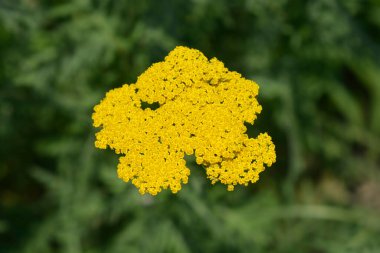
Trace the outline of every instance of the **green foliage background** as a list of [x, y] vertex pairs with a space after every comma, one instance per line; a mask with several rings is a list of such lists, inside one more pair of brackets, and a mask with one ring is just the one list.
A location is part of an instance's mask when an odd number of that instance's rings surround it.
[[[127, 1], [97, 0], [0, 0], [0, 252], [61, 252], [65, 253], [132, 252], [380, 252], [380, 0], [278, 0], [274, 1], [258, 0]], [[99, 102], [107, 90], [136, 81], [137, 76], [153, 63], [160, 60], [178, 44], [200, 49], [207, 57], [218, 57], [228, 68], [260, 83], [259, 100], [264, 109], [249, 134], [268, 131], [276, 145], [278, 162], [263, 173], [258, 183], [229, 192], [221, 185], [212, 186], [190, 157], [188, 163], [192, 171], [190, 182], [176, 195], [165, 192], [156, 197], [140, 196], [134, 187], [119, 180], [116, 175], [117, 155], [95, 149], [91, 115], [93, 106]]]

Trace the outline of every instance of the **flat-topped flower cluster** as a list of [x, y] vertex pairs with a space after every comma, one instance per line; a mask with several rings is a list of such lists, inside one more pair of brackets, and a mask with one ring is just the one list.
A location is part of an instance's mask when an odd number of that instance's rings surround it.
[[[169, 189], [174, 193], [178, 192], [183, 184], [187, 183], [190, 172], [184, 159], [185, 154], [195, 155], [197, 163], [203, 166], [212, 183], [220, 182], [228, 186], [228, 190], [233, 190], [235, 185], [245, 185], [256, 182], [266, 165], [271, 166], [276, 160], [275, 148], [270, 136], [265, 133], [250, 139], [246, 133], [245, 122], [252, 124], [262, 109], [256, 98], [259, 88], [255, 82], [243, 78], [239, 73], [228, 70], [223, 63], [215, 58], [208, 60], [200, 51], [179, 46], [169, 53], [162, 62], [155, 63], [139, 76], [135, 84], [125, 85], [107, 92], [106, 96], [94, 109], [93, 117], [94, 126], [102, 128], [96, 135], [95, 146], [102, 149], [109, 147], [121, 155], [117, 171], [120, 178], [126, 182], [131, 181], [139, 190], [141, 194], [148, 193], [154, 196], [163, 189]], [[157, 105], [157, 109], [149, 105]]]

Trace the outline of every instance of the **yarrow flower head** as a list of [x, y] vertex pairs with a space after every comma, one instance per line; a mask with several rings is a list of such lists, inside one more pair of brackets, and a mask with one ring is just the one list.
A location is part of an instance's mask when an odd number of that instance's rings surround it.
[[223, 63], [215, 58], [208, 60], [200, 51], [182, 46], [178, 46], [166, 56], [164, 61], [154, 64], [139, 76], [136, 83], [111, 90], [99, 104], [94, 107], [93, 120], [94, 126], [102, 129], [96, 133], [95, 146], [102, 149], [109, 147], [121, 155], [117, 170], [118, 176], [126, 182], [130, 181], [138, 188], [140, 193], [155, 195], [163, 189], [169, 189], [174, 193], [178, 192], [183, 184], [187, 183], [190, 172], [184, 159], [185, 154], [195, 155], [197, 164], [201, 165], [206, 169], [206, 173], [212, 184], [219, 182], [226, 185], [228, 190], [233, 190], [235, 185], [246, 185], [257, 181], [261, 172], [276, 161], [275, 147], [269, 135], [264, 133], [255, 138], [249, 138], [244, 123], [252, 124], [262, 109], [256, 98], [259, 88], [255, 82], [243, 78], [239, 73], [228, 70]]

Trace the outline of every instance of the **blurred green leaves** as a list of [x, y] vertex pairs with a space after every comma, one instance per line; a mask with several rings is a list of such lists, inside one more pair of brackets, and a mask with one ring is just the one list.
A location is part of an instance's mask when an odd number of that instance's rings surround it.
[[[377, 252], [380, 248], [378, 237], [380, 226], [378, 194], [380, 144], [380, 3], [376, 0], [263, 1], [259, 0], [136, 1], [86, 0], [54, 1], [32, 0], [8, 1], [0, 1], [0, 252], [274, 252]], [[276, 145], [278, 160], [274, 167], [264, 173], [257, 184], [228, 193], [222, 185], [210, 186], [199, 173], [205, 173], [188, 158], [192, 173], [190, 183], [177, 195], [165, 193], [155, 198], [140, 196], [135, 188], [120, 181], [116, 175], [117, 157], [109, 152], [97, 152], [93, 146], [94, 130], [91, 124], [92, 106], [97, 104], [107, 90], [134, 81], [146, 67], [159, 60], [177, 45], [183, 45], [199, 49], [209, 57], [217, 57], [229, 67], [258, 82], [260, 86], [259, 100], [263, 107], [263, 112], [254, 129], [249, 128], [248, 133], [254, 135], [264, 129], [268, 129]]]

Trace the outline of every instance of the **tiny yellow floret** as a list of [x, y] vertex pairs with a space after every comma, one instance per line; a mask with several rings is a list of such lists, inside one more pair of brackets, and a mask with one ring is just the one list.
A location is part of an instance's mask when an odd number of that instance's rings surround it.
[[156, 195], [163, 189], [170, 189], [174, 194], [181, 190], [181, 185], [187, 183], [190, 172], [184, 159], [185, 155], [195, 155], [197, 164], [202, 165], [212, 183], [220, 182], [226, 185], [228, 190], [232, 191], [236, 185], [247, 185], [258, 180], [260, 172], [264, 171], [265, 166], [271, 166], [276, 160], [275, 147], [269, 135], [265, 133], [255, 138], [248, 137], [244, 123], [252, 124], [262, 109], [256, 98], [259, 88], [255, 82], [243, 78], [239, 73], [228, 70], [223, 63], [215, 58], [208, 60], [200, 51], [182, 46], [178, 46], [166, 56], [164, 61], [154, 64], [139, 76], [135, 84], [126, 85], [109, 91], [101, 102], [95, 106], [92, 117], [94, 126], [102, 128], [96, 135], [95, 147], [102, 149], [110, 148], [120, 155], [117, 172], [119, 177], [126, 182], [130, 181], [138, 188], [140, 193]]

